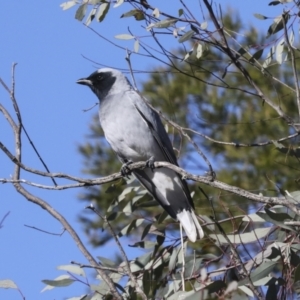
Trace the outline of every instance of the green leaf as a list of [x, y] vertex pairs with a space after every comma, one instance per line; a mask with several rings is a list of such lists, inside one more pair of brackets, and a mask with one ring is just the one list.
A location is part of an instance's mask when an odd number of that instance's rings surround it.
[[89, 26], [89, 25], [92, 21], [94, 18], [97, 11], [96, 7], [95, 9], [94, 7], [90, 12], [85, 22], [85, 25], [88, 26]]
[[282, 64], [283, 60], [283, 53], [285, 42], [284, 38], [277, 44], [276, 49], [276, 61], [280, 64]]
[[124, 3], [124, 0], [117, 0], [117, 1], [113, 7], [115, 8], [118, 7]]
[[239, 286], [238, 289], [242, 290], [245, 294], [251, 297], [254, 297], [254, 293], [251, 291], [253, 290], [251, 290], [246, 286]]
[[132, 245], [128, 245], [131, 247], [136, 247], [146, 249], [152, 248], [156, 245], [158, 244], [156, 242], [148, 241], [139, 241]]
[[122, 14], [120, 18], [129, 17], [133, 16], [137, 21], [144, 20], [145, 18], [144, 14], [142, 10], [134, 9], [136, 10], [132, 10], [126, 13]]
[[108, 267], [116, 267], [116, 263], [115, 262], [111, 260], [101, 256], [97, 256], [97, 258], [101, 263], [103, 266]]
[[249, 62], [253, 63], [261, 57], [263, 53], [264, 49], [261, 49], [259, 50], [253, 54], [254, 55], [250, 58]]
[[272, 1], [267, 5], [271, 6], [275, 6], [281, 3], [280, 1]]
[[298, 255], [292, 250], [290, 250], [290, 262], [292, 266], [297, 267], [300, 263], [300, 259]]
[[255, 213], [254, 213], [243, 217], [242, 221], [247, 222], [255, 222], [260, 223], [265, 222], [265, 219], [261, 218], [260, 216]]
[[[127, 40], [134, 39], [134, 36], [133, 36], [129, 34], [119, 34], [121, 35], [116, 35], [115, 38], [118, 39]], [[129, 187], [131, 193], [131, 191], [132, 187]]]
[[276, 18], [275, 19], [272, 25], [269, 27], [267, 35], [267, 38], [283, 29], [284, 28], [284, 24], [287, 24], [288, 20], [289, 20], [290, 16], [288, 13], [284, 13], [284, 14], [279, 16]]
[[76, 265], [61, 265], [57, 267], [58, 270], [62, 270], [70, 272], [84, 277], [86, 276], [85, 273], [84, 269], [83, 269], [80, 267]]
[[292, 227], [284, 224], [284, 222], [292, 219], [291, 216], [285, 213], [276, 213], [266, 208], [265, 209], [266, 214], [262, 212], [258, 212], [257, 214], [266, 221], [274, 224], [275, 225], [276, 225], [294, 232], [296, 232]]
[[110, 3], [102, 3], [99, 7], [95, 17], [97, 21], [102, 22], [107, 14], [109, 10], [110, 6]]
[[275, 51], [275, 46], [272, 46], [270, 49], [270, 50], [265, 61], [264, 62], [262, 67], [265, 68], [267, 68], [271, 63], [272, 62]]
[[184, 11], [182, 8], [178, 10], [178, 12], [179, 18], [182, 14], [183, 16]]
[[198, 59], [202, 56], [203, 52], [203, 48], [202, 44], [198, 43], [200, 44], [197, 45], [196, 54], [197, 59]]
[[202, 22], [201, 25], [200, 25], [202, 30], [206, 30], [208, 26], [208, 24], [205, 20], [205, 22]]
[[[250, 273], [250, 277], [253, 283], [265, 277], [268, 277], [270, 273], [275, 267], [278, 263], [279, 262], [269, 261], [264, 261], [266, 262], [262, 262], [255, 270]], [[249, 279], [247, 278], [246, 278], [239, 282], [239, 286], [242, 286], [249, 283]]]
[[128, 234], [134, 229], [135, 229], [141, 225], [144, 221], [144, 219], [135, 219], [126, 226], [119, 232], [118, 236], [120, 237]]
[[76, 281], [72, 279], [71, 280], [69, 275], [62, 275], [53, 280], [42, 280], [43, 284], [44, 283], [48, 285], [40, 292], [43, 292], [47, 290], [53, 289], [55, 287], [63, 287], [68, 286], [75, 282]]
[[258, 19], [262, 20], [269, 19], [267, 17], [257, 13], [255, 13], [254, 16]]
[[153, 28], [167, 28], [173, 25], [177, 22], [177, 19], [169, 18], [164, 20], [163, 20], [156, 23], [152, 23], [145, 29], [149, 30]]
[[160, 12], [158, 8], [155, 8], [152, 13], [152, 16], [156, 17], [154, 18], [159, 18], [160, 14]]
[[[255, 229], [248, 233], [234, 234], [228, 234], [227, 236], [231, 243], [236, 244], [241, 244], [241, 243], [245, 244], [250, 243], [257, 242], [257, 238], [258, 239], [265, 237], [269, 233], [272, 228], [273, 227], [269, 227], [265, 228], [259, 228]], [[228, 244], [227, 240], [226, 240], [222, 234], [210, 234], [209, 236], [214, 239], [215, 239], [217, 244]]]
[[17, 285], [11, 280], [7, 279], [3, 280], [0, 280], [0, 288], [11, 289], [18, 289]]
[[75, 16], [75, 20], [76, 19], [80, 21], [82, 21], [86, 13], [87, 7], [87, 3], [83, 3], [85, 4], [80, 5], [76, 12]]
[[300, 202], [300, 191], [298, 191], [290, 192], [290, 193], [286, 191], [286, 195], [287, 193], [286, 198], [289, 200], [291, 200], [297, 204], [299, 204]]
[[300, 281], [300, 265], [298, 265], [294, 273], [294, 283], [297, 283], [295, 282]]
[[190, 25], [191, 27], [191, 31], [192, 29], [195, 33], [199, 34], [199, 31], [197, 27], [192, 24]]
[[209, 293], [216, 293], [227, 287], [224, 281], [220, 280], [217, 280], [213, 282], [205, 287], [205, 289], [207, 289]]
[[193, 256], [191, 256], [189, 260], [186, 257], [185, 272], [185, 277], [191, 277], [193, 275], [198, 274], [200, 269], [202, 265], [203, 258], [196, 258]]
[[181, 43], [182, 43], [192, 38], [195, 33], [194, 30], [190, 30], [187, 32], [178, 39], [178, 42]]
[[178, 255], [179, 251], [180, 253], [181, 247], [182, 246], [177, 246], [179, 247], [173, 248], [172, 254], [169, 261], [169, 267], [168, 265], [169, 271], [170, 273], [174, 271], [172, 270], [175, 270], [176, 263]]
[[60, 8], [61, 6], [63, 10], [66, 10], [76, 5], [77, 3], [77, 1], [68, 1], [66, 2], [65, 2], [61, 4], [60, 3]]

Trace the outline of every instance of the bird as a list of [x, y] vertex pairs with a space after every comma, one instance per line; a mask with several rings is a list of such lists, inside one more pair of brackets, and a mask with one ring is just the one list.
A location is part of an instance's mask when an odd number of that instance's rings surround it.
[[168, 135], [158, 113], [148, 106], [144, 99], [133, 87], [130, 82], [124, 74], [118, 70], [110, 68], [100, 68], [87, 77], [77, 80], [78, 84], [88, 86], [95, 94], [98, 98], [99, 102], [99, 113], [100, 123], [106, 139], [115, 153], [123, 164], [121, 171], [125, 172], [126, 168], [131, 163], [141, 161], [146, 161], [148, 166], [143, 169], [136, 169], [132, 171], [137, 179], [159, 203], [173, 219], [179, 221], [190, 241], [193, 242], [204, 237], [204, 232], [194, 212], [195, 208], [186, 181], [173, 170], [166, 168], [154, 168], [154, 161], [163, 161], [178, 166], [177, 159]]

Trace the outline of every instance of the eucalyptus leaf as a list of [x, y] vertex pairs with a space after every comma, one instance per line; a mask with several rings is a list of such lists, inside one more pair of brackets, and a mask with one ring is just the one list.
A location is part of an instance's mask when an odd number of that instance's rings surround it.
[[[257, 242], [258, 239], [265, 237], [269, 233], [272, 228], [273, 227], [267, 227], [263, 228], [259, 228], [255, 229], [248, 233], [234, 234], [228, 234], [227, 237], [231, 243], [236, 244], [241, 244], [241, 243], [245, 244], [250, 243]], [[221, 244], [228, 244], [228, 242], [222, 234], [210, 234], [209, 236], [217, 241], [216, 242], [216, 243]]]
[[144, 221], [144, 219], [136, 219], [132, 221], [119, 232], [118, 236], [120, 237], [128, 234], [133, 230], [140, 226]]
[[102, 22], [106, 16], [108, 12], [110, 7], [110, 3], [102, 3], [99, 7], [98, 9], [95, 17], [97, 21]]
[[187, 32], [178, 39], [178, 42], [181, 43], [182, 43], [192, 38], [195, 33], [194, 30], [190, 30]]
[[[269, 275], [278, 263], [279, 262], [269, 261], [264, 261], [253, 271], [250, 273], [250, 277], [253, 283], [265, 277], [268, 277]], [[249, 279], [247, 277], [239, 282], [239, 286], [242, 286], [249, 283]]]
[[87, 3], [83, 3], [85, 4], [80, 5], [76, 12], [75, 16], [75, 20], [76, 19], [80, 21], [82, 21], [86, 13], [87, 7]]
[[[129, 34], [119, 34], [121, 35], [116, 35], [115, 38], [118, 39], [127, 40], [134, 39], [135, 37]], [[128, 190], [131, 192], [132, 188], [130, 186]]]
[[63, 10], [66, 10], [76, 5], [77, 3], [77, 1], [68, 1], [63, 3], [59, 6], [62, 7]]
[[4, 280], [0, 280], [0, 288], [11, 289], [18, 289], [17, 285], [11, 280], [10, 279], [6, 279]]
[[177, 22], [177, 19], [175, 19], [169, 18], [171, 19], [166, 19], [158, 22], [156, 23], [152, 23], [145, 29], [149, 30], [153, 28], [167, 28], [173, 25]]
[[70, 272], [84, 277], [86, 276], [85, 273], [84, 269], [79, 266], [75, 265], [61, 265], [57, 267], [58, 270], [62, 270]]

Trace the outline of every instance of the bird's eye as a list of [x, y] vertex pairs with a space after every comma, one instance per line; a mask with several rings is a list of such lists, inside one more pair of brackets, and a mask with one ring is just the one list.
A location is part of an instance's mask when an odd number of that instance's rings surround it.
[[97, 77], [97, 81], [98, 79], [99, 81], [103, 79], [103, 77], [100, 73]]

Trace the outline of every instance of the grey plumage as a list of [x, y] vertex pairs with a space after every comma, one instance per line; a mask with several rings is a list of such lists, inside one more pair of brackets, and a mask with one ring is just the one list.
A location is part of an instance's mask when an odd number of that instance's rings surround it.
[[[100, 122], [107, 140], [122, 162], [125, 163], [131, 161], [147, 161], [152, 158], [155, 161], [166, 161], [178, 166], [174, 151], [168, 136], [158, 114], [149, 107], [140, 96], [132, 87], [130, 83], [122, 73], [116, 70], [108, 68], [102, 68], [95, 72], [86, 78], [79, 79], [77, 83], [89, 86], [101, 101], [99, 114], [100, 118]], [[165, 168], [159, 168], [152, 170], [149, 167], [142, 170], [138, 169], [133, 171], [134, 175], [162, 206], [172, 218], [179, 220], [192, 243], [196, 241], [197, 237], [201, 238], [205, 236], [194, 212], [194, 207], [187, 184], [183, 179], [172, 170]]]

